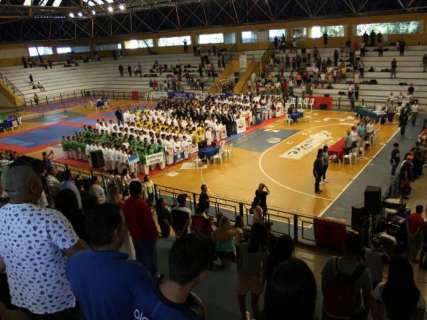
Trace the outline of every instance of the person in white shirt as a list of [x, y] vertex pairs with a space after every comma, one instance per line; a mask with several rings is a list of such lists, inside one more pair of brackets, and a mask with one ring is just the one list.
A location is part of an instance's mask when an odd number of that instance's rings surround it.
[[211, 145], [213, 141], [212, 132], [210, 128], [208, 128], [205, 133], [206, 143], [207, 141], [207, 146], [210, 146]]
[[51, 197], [55, 197], [58, 192], [59, 192], [61, 182], [56, 178], [56, 172], [54, 167], [49, 167], [47, 170], [45, 178], [46, 179], [46, 183], [48, 190], [48, 192]]
[[43, 188], [40, 178], [30, 166], [18, 165], [6, 169], [2, 176], [2, 184], [12, 201], [0, 209], [0, 257], [4, 261], [13, 305], [29, 311], [31, 317], [37, 316], [54, 317], [62, 320], [64, 313], [71, 313], [76, 303], [71, 287], [65, 276], [65, 269], [67, 258], [83, 247], [68, 220], [57, 210], [41, 208], [36, 205], [41, 195]]
[[366, 126], [366, 140], [370, 138], [374, 133], [375, 129], [373, 121], [369, 121]]
[[125, 170], [128, 169], [128, 155], [126, 151], [122, 149], [120, 152], [120, 162], [119, 173], [121, 173]]
[[106, 199], [105, 191], [104, 190], [99, 183], [98, 177], [96, 176], [95, 175], [92, 179], [92, 183], [90, 189], [89, 188], [89, 193], [94, 196], [97, 200], [98, 205], [99, 204], [101, 204], [105, 203]]
[[62, 172], [62, 177], [63, 181], [60, 186], [60, 191], [65, 189], [69, 189], [74, 192], [75, 195], [77, 199], [78, 205], [78, 207], [81, 211], [82, 207], [82, 204], [81, 195], [79, 190], [75, 184], [72, 178], [71, 172], [69, 170]]
[[411, 105], [411, 122], [413, 126], [417, 126], [416, 125], [418, 114], [419, 108], [418, 104], [418, 100], [414, 100], [414, 101]]

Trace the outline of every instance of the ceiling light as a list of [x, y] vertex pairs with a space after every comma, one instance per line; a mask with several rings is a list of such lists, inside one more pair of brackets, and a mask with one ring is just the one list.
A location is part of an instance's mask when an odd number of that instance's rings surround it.
[[82, 12], [78, 12], [78, 16], [81, 17], [83, 16]]
[[119, 9], [123, 11], [124, 9], [125, 11], [125, 5], [124, 4], [120, 4], [119, 7]]
[[74, 13], [70, 12], [69, 15], [70, 18], [74, 18]]
[[95, 6], [96, 4], [94, 2], [90, 1], [88, 3], [89, 6]]
[[108, 3], [113, 3], [115, 1], [111, 0], [104, 0]]
[[108, 12], [112, 13], [114, 11], [112, 6], [110, 6], [107, 8]]
[[97, 11], [93, 10], [91, 11], [92, 15], [95, 15], [97, 13], [95, 12]]

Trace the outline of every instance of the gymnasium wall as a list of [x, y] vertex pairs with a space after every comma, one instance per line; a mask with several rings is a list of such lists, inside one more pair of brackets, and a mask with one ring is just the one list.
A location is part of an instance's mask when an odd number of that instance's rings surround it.
[[[408, 14], [373, 16], [367, 16], [344, 18], [331, 18], [325, 19], [317, 18], [309, 20], [300, 20], [263, 24], [252, 24], [218, 27], [209, 27], [156, 33], [130, 34], [119, 36], [113, 36], [106, 38], [83, 39], [76, 41], [37, 41], [39, 42], [4, 44], [0, 45], [0, 65], [20, 64], [22, 56], [28, 56], [27, 47], [38, 45], [47, 46], [60, 46], [89, 45], [93, 46], [100, 44], [122, 43], [126, 40], [133, 39], [152, 39], [156, 40], [162, 37], [185, 35], [190, 35], [192, 39], [192, 44], [197, 43], [198, 34], [222, 32], [223, 33], [236, 33], [236, 44], [218, 44], [216, 48], [229, 48], [235, 51], [246, 51], [266, 49], [270, 45], [265, 36], [269, 29], [287, 29], [290, 37], [294, 28], [304, 27], [338, 25], [345, 25], [345, 37], [334, 38], [330, 37], [328, 46], [333, 47], [337, 47], [341, 46], [348, 40], [355, 41], [359, 41], [360, 37], [354, 36], [353, 31], [357, 24], [370, 23], [398, 22], [403, 21], [422, 21], [422, 28], [421, 32], [416, 34], [394, 35], [387, 35], [388, 41], [393, 42], [400, 40], [405, 40], [408, 45], [412, 45], [427, 44], [427, 13], [413, 13]], [[263, 39], [255, 43], [241, 43], [241, 31], [256, 31]], [[184, 52], [182, 46], [175, 47], [156, 47], [152, 48], [153, 51], [160, 54]], [[323, 46], [323, 40], [321, 39], [306, 39], [298, 41], [298, 45], [304, 47]], [[137, 55], [147, 53], [147, 49], [137, 49], [133, 50], [123, 50], [125, 55]], [[100, 52], [101, 56], [111, 55], [111, 52]], [[50, 59], [55, 60], [61, 56], [49, 56]], [[201, 45], [201, 47], [209, 47], [212, 45]]]

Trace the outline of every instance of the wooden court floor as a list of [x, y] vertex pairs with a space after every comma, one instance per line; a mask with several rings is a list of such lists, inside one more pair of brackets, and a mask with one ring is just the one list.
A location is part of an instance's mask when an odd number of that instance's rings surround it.
[[[253, 199], [255, 190], [261, 181], [269, 187], [271, 193], [268, 199], [268, 205], [272, 208], [313, 216], [321, 215], [369, 163], [398, 130], [397, 124], [377, 125], [378, 133], [376, 142], [356, 164], [352, 165], [331, 163], [327, 175], [328, 183], [320, 185], [323, 193], [317, 196], [314, 192], [314, 181], [312, 173], [312, 166], [318, 149], [323, 143], [303, 154], [297, 159], [284, 156], [287, 152], [313, 137], [322, 133], [327, 134], [328, 138], [325, 143], [331, 145], [344, 136], [347, 130], [358, 121], [354, 117], [353, 113], [337, 111], [313, 111], [310, 120], [301, 121], [292, 125], [286, 124], [283, 118], [274, 121], [232, 141], [232, 157], [221, 164], [210, 164], [205, 168], [197, 168], [188, 161], [156, 172], [152, 178], [154, 182], [160, 185], [185, 190], [191, 192], [200, 192], [200, 184], [207, 184], [211, 195], [227, 199], [231, 199], [250, 203]], [[2, 135], [3, 137], [38, 128], [45, 125], [38, 120], [27, 120], [20, 129]], [[85, 116], [96, 117], [96, 111], [81, 107], [77, 107], [69, 111]], [[130, 101], [114, 101], [111, 106], [109, 112], [119, 106], [123, 108], [137, 103]], [[40, 157], [44, 149], [31, 152], [31, 156]]]
[[[287, 211], [312, 216], [320, 216], [371, 161], [397, 131], [397, 124], [377, 125], [378, 133], [376, 142], [355, 165], [331, 163], [327, 175], [328, 182], [321, 185], [322, 192], [319, 196], [314, 193], [314, 179], [312, 173], [312, 168], [319, 146], [297, 159], [282, 157], [288, 151], [322, 132], [330, 136], [326, 143], [330, 145], [334, 143], [345, 135], [347, 129], [357, 122], [352, 113], [336, 111], [313, 111], [311, 120], [291, 125], [285, 124], [283, 119], [279, 119], [268, 125], [232, 142], [232, 158], [221, 164], [210, 164], [205, 168], [189, 168], [187, 164], [174, 166], [159, 173], [152, 178], [157, 184], [181, 189], [193, 192], [199, 192], [201, 184], [207, 184], [211, 195], [250, 203], [253, 199], [255, 190], [261, 181], [269, 187], [271, 193], [268, 198], [268, 206]], [[275, 138], [274, 133], [293, 131], [290, 137]], [[247, 140], [242, 143], [238, 140]], [[272, 137], [267, 136], [271, 133]]]

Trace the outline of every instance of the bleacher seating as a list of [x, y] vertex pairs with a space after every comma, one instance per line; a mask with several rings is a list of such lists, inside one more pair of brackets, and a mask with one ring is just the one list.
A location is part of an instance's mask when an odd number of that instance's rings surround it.
[[[67, 67], [63, 67], [63, 65], [56, 65], [51, 69], [36, 67], [26, 69], [21, 66], [5, 67], [0, 69], [23, 93], [27, 101], [32, 101], [35, 92], [39, 97], [40, 101], [44, 101], [46, 96], [49, 99], [65, 92], [96, 89], [101, 90], [129, 91], [137, 90], [141, 91], [148, 90], [150, 80], [156, 80], [160, 83], [166, 80], [168, 76], [173, 75], [173, 72], [165, 72], [154, 77], [145, 77], [135, 76], [129, 77], [127, 71], [127, 66], [131, 65], [133, 69], [136, 65], [141, 64], [143, 74], [148, 74], [156, 60], [161, 65], [167, 64], [169, 66], [180, 64], [183, 70], [185, 65], [192, 65], [190, 74], [199, 77], [199, 74], [197, 69], [200, 63], [200, 57], [189, 54], [165, 54], [163, 55], [123, 56], [116, 60], [109, 58], [104, 58], [100, 61], [96, 61], [85, 63], [78, 61], [79, 66]], [[35, 83], [39, 82], [44, 86], [45, 92], [38, 89], [33, 89], [29, 81], [29, 74], [32, 74]], [[212, 77], [207, 77], [205, 71], [203, 79], [206, 90], [215, 79]], [[124, 77], [121, 77], [118, 68], [120, 64], [124, 66]], [[211, 56], [211, 62], [217, 70], [217, 59]], [[182, 84], [186, 90], [189, 90], [184, 78]]]
[[[149, 89], [149, 82], [154, 79], [161, 83], [165, 81], [172, 73], [166, 72], [153, 77], [127, 76], [127, 65], [135, 66], [141, 63], [143, 74], [148, 74], [154, 62], [158, 61], [159, 65], [192, 65], [190, 74], [199, 77], [197, 68], [200, 62], [200, 58], [191, 54], [167, 54], [163, 55], [124, 56], [116, 60], [109, 58], [104, 58], [100, 61], [85, 63], [79, 61], [79, 66], [66, 68], [61, 65], [55, 65], [53, 69], [46, 69], [38, 67], [25, 69], [21, 66], [5, 67], [0, 69], [23, 93], [27, 101], [31, 101], [36, 92], [41, 102], [65, 92], [87, 90], [112, 90], [129, 92], [135, 90], [143, 91]], [[391, 92], [397, 95], [400, 92], [406, 92], [408, 85], [413, 84], [415, 88], [415, 95], [421, 106], [427, 105], [427, 73], [423, 72], [422, 57], [427, 51], [427, 46], [408, 46], [404, 56], [400, 56], [395, 47], [386, 47], [383, 56], [379, 57], [374, 47], [369, 47], [365, 57], [361, 57], [365, 66], [365, 75], [361, 80], [358, 105], [364, 100], [369, 105], [384, 103]], [[339, 92], [346, 92], [348, 85], [344, 83], [333, 84], [333, 89], [321, 88], [314, 88], [313, 94], [322, 96], [328, 94], [334, 98], [335, 104], [339, 102], [341, 107], [347, 107], [351, 104], [346, 95], [339, 94]], [[390, 62], [394, 57], [397, 61], [397, 79], [390, 79], [390, 73], [382, 70], [390, 68]], [[324, 59], [330, 57], [332, 61], [335, 48], [319, 48], [320, 56]], [[265, 51], [261, 50], [246, 51], [247, 58], [260, 60]], [[28, 77], [31, 72], [37, 84], [39, 80], [46, 90], [33, 89], [29, 82]], [[214, 82], [215, 78], [206, 76], [206, 71], [203, 78], [206, 90]], [[118, 70], [118, 64], [124, 65], [125, 75], [121, 77]], [[376, 80], [378, 84], [363, 84], [362, 81]], [[303, 88], [295, 88], [294, 93], [299, 96]], [[185, 90], [191, 89], [183, 79], [182, 83]], [[216, 58], [212, 57], [210, 62], [217, 68]], [[369, 71], [370, 67], [374, 67], [374, 72]], [[285, 76], [289, 77], [290, 72], [285, 72]], [[283, 58], [283, 53], [275, 55]], [[275, 73], [280, 72], [277, 66]]]
[[[413, 85], [415, 89], [415, 96], [419, 101], [420, 106], [427, 106], [427, 73], [423, 73], [423, 56], [427, 51], [427, 46], [410, 46], [406, 48], [405, 56], [400, 56], [395, 47], [386, 47], [383, 56], [379, 57], [374, 47], [369, 47], [365, 57], [362, 57], [365, 67], [364, 77], [360, 79], [361, 83], [364, 81], [376, 80], [378, 84], [360, 84], [359, 99], [359, 103], [364, 100], [370, 105], [378, 103], [380, 104], [385, 102], [391, 91], [396, 95], [400, 92], [406, 93], [409, 84]], [[317, 88], [313, 90], [314, 95], [320, 95], [329, 94], [334, 99], [336, 105], [339, 97], [341, 99], [341, 106], [349, 106], [350, 103], [346, 95], [339, 95], [339, 92], [347, 92], [348, 85], [344, 83], [333, 84], [333, 89]], [[397, 79], [390, 79], [390, 72], [381, 71], [381, 70], [390, 69], [390, 62], [394, 57], [397, 61]], [[319, 48], [319, 53], [322, 59], [327, 59], [329, 56], [333, 62], [333, 56], [334, 48]], [[301, 89], [296, 88], [294, 91], [296, 95], [301, 95]], [[374, 68], [374, 72], [367, 71], [372, 67]], [[285, 71], [285, 76], [288, 77], [290, 73]], [[280, 53], [279, 57], [284, 56]], [[346, 56], [344, 60], [349, 59]]]

